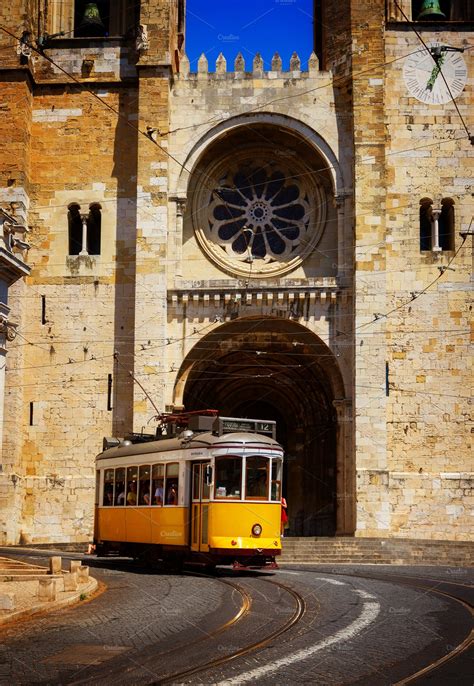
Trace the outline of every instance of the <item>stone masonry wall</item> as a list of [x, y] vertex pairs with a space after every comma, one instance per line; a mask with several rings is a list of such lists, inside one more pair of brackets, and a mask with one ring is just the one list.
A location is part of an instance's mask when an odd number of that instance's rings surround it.
[[[358, 459], [359, 477], [359, 507], [358, 528], [361, 535], [379, 535], [387, 526], [393, 536], [409, 537], [415, 534], [427, 538], [472, 540], [473, 491], [472, 424], [469, 389], [472, 384], [472, 358], [469, 353], [471, 319], [472, 265], [472, 237], [463, 245], [459, 232], [468, 228], [473, 212], [473, 204], [469, 192], [472, 176], [472, 147], [452, 102], [442, 105], [427, 105], [409, 96], [403, 80], [403, 55], [409, 55], [421, 47], [418, 38], [411, 30], [392, 29], [385, 33], [385, 61], [388, 65], [385, 77], [385, 108], [387, 183], [385, 271], [362, 275], [359, 267], [359, 303], [367, 304], [380, 289], [381, 279], [386, 289], [386, 301], [375, 296], [371, 313], [392, 312], [367, 328], [367, 336], [361, 331], [360, 338], [380, 346], [389, 368], [389, 394], [386, 413], [386, 467]], [[437, 259], [430, 251], [420, 252], [419, 231], [419, 200], [424, 197], [432, 197], [438, 207], [442, 198], [452, 198], [455, 203], [455, 250], [443, 253]], [[467, 45], [468, 35], [459, 30], [433, 32], [427, 29], [423, 33], [423, 39], [461, 47]], [[467, 120], [472, 103], [472, 77], [464, 92], [456, 101], [462, 116]], [[366, 421], [366, 434], [369, 442], [376, 439], [371, 420]], [[369, 241], [375, 254], [369, 265], [375, 271], [376, 239], [375, 234]], [[472, 58], [467, 51], [463, 56], [472, 75]], [[385, 500], [384, 510], [375, 506], [382, 493]], [[379, 395], [381, 402], [385, 386], [380, 378]], [[367, 384], [375, 388], [375, 379], [367, 377]]]

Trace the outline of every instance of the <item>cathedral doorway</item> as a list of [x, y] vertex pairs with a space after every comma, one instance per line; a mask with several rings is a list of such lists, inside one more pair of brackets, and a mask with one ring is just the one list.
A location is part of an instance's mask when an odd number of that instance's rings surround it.
[[[263, 317], [239, 319], [224, 324], [202, 339], [189, 353], [182, 365], [175, 389], [175, 402], [184, 404], [186, 411], [217, 408], [222, 416], [277, 420], [277, 439], [283, 444], [286, 454], [283, 494], [287, 500], [290, 525], [288, 536], [328, 536], [352, 533], [347, 504], [348, 473], [351, 469], [346, 449], [351, 442], [344, 439], [336, 408], [340, 399], [344, 396], [341, 376], [336, 359], [326, 344], [305, 327], [293, 321]], [[346, 514], [337, 510], [342, 501]]]

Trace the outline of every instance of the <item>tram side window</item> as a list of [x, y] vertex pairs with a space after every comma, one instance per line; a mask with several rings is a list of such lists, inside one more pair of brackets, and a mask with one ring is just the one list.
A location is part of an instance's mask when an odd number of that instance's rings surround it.
[[269, 483], [269, 460], [270, 459], [258, 456], [248, 456], [246, 459], [246, 499], [268, 499]]
[[155, 505], [162, 506], [164, 499], [164, 464], [156, 464], [152, 466], [152, 493], [153, 499], [152, 504]]
[[125, 501], [125, 468], [117, 468], [115, 471], [115, 499], [114, 504], [118, 506], [124, 505]]
[[127, 471], [126, 506], [137, 506], [137, 491], [138, 471], [138, 467], [129, 467]]
[[165, 505], [178, 505], [179, 480], [179, 463], [170, 463], [166, 465], [166, 492]]
[[272, 467], [271, 490], [271, 501], [281, 501], [281, 481], [282, 461], [279, 459], [272, 459]]
[[141, 465], [139, 468], [139, 481], [138, 504], [141, 505], [150, 505], [151, 500], [150, 497], [150, 480], [151, 470], [150, 465]]
[[114, 502], [114, 469], [106, 469], [104, 472], [104, 483], [103, 500], [102, 504], [105, 506], [113, 506]]
[[220, 499], [227, 498], [240, 499], [242, 490], [242, 458], [233, 456], [224, 456], [215, 458], [215, 498]]

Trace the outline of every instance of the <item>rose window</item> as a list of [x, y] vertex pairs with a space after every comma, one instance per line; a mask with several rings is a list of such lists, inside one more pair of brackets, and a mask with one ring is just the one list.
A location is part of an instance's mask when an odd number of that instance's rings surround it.
[[313, 182], [314, 175], [294, 159], [292, 168], [287, 164], [267, 159], [260, 161], [248, 153], [239, 155], [233, 164], [219, 163], [211, 176], [218, 181], [202, 188], [195, 198], [195, 216], [201, 216], [197, 236], [205, 250], [236, 274], [249, 274], [250, 268], [255, 275], [284, 273], [295, 267], [318, 241], [324, 226], [327, 201], [323, 190]]

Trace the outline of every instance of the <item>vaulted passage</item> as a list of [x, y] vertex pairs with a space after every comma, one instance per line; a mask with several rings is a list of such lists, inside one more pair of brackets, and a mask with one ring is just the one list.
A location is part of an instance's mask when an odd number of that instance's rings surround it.
[[337, 415], [332, 401], [341, 394], [340, 376], [336, 361], [328, 347], [318, 338], [302, 326], [291, 321], [266, 318], [237, 320], [224, 325], [198, 343], [183, 363], [177, 388], [178, 395], [181, 386], [183, 403], [187, 411], [214, 407], [224, 416], [277, 420], [278, 440], [285, 446], [286, 458], [283, 492], [288, 502], [290, 525], [288, 535], [301, 536], [315, 536], [334, 535], [336, 531], [338, 492], [337, 465]]

